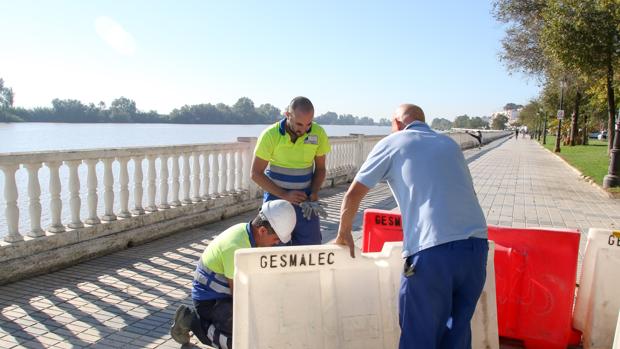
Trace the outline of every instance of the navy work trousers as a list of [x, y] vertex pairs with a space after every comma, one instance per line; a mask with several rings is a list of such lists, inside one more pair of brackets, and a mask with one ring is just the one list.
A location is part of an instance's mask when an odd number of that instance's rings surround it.
[[[471, 333], [470, 322], [485, 282], [488, 250], [488, 243], [486, 239], [471, 238], [447, 243], [423, 250], [405, 259], [404, 269], [407, 273], [403, 272], [399, 297], [399, 321], [401, 329], [399, 349], [471, 349]], [[409, 268], [413, 263], [413, 273]]]
[[199, 339], [201, 343], [219, 348], [232, 348], [233, 305], [232, 297], [215, 300], [194, 300], [194, 316], [190, 328], [194, 335]]

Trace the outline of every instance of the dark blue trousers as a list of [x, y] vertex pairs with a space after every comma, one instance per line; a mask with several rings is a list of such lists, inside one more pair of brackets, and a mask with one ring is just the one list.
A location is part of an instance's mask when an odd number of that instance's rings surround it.
[[[320, 220], [319, 216], [312, 214], [310, 221], [303, 217], [303, 213], [301, 207], [297, 205], [293, 205], [296, 215], [296, 224], [291, 237], [291, 241], [287, 245], [299, 246], [300, 245], [318, 245], [322, 243], [322, 237], [320, 229]], [[273, 200], [278, 198], [268, 193], [265, 193], [264, 202]], [[309, 192], [307, 192], [308, 196]]]
[[399, 297], [399, 321], [401, 329], [399, 349], [471, 349], [471, 333], [470, 322], [486, 279], [486, 264], [488, 252], [488, 243], [486, 239], [471, 238], [466, 240], [460, 240], [425, 249], [405, 259], [404, 271], [408, 271], [413, 264], [413, 274], [403, 272]]

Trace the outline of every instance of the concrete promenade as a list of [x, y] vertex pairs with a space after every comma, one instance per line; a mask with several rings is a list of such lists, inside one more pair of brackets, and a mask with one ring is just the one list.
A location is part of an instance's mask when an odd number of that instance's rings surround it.
[[[157, 241], [99, 258], [53, 273], [0, 287], [0, 348], [78, 348], [87, 347], [110, 348], [180, 348], [168, 335], [172, 315], [179, 304], [190, 303], [190, 289], [195, 263], [207, 244], [221, 231], [234, 223], [248, 221], [254, 216], [253, 212], [171, 236]], [[474, 180], [477, 192], [489, 224], [518, 227], [548, 227], [580, 229], [585, 236], [589, 227], [616, 228], [620, 225], [620, 201], [609, 198], [597, 188], [581, 179], [577, 173], [560, 159], [531, 140], [511, 138], [497, 141], [480, 149], [465, 151]], [[334, 239], [337, 227], [339, 206], [347, 186], [325, 190], [322, 194], [329, 206], [330, 217], [323, 222], [324, 241]], [[393, 209], [396, 205], [387, 186], [382, 183], [370, 193], [362, 208]], [[357, 215], [357, 229], [361, 229], [361, 216]], [[195, 347], [205, 347], [192, 338]]]

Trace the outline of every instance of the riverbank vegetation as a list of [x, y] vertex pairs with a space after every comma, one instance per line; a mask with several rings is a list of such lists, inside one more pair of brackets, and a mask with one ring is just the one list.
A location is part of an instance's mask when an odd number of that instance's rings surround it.
[[[18, 107], [14, 107], [14, 98], [15, 94], [12, 89], [4, 85], [4, 81], [0, 78], [0, 122], [50, 122], [73, 123], [165, 123], [188, 124], [270, 124], [282, 118], [283, 112], [271, 104], [263, 104], [257, 107], [252, 100], [246, 97], [242, 97], [232, 106], [221, 103], [213, 104], [209, 103], [183, 106], [174, 110], [169, 114], [160, 114], [155, 111], [144, 112], [138, 109], [135, 101], [125, 97], [121, 97], [114, 100], [108, 105], [103, 101], [96, 103], [84, 103], [78, 100], [70, 99], [53, 99], [51, 107], [38, 107], [30, 109]], [[390, 126], [389, 119], [381, 119], [378, 123], [369, 117], [360, 117], [347, 114], [338, 114], [331, 111], [315, 117], [315, 121], [321, 124], [330, 125], [375, 125]]]

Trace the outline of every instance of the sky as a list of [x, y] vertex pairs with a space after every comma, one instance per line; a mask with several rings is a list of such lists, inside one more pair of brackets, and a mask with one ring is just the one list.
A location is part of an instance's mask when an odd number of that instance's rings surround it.
[[510, 75], [498, 58], [505, 27], [492, 18], [492, 1], [471, 0], [451, 1], [377, 1], [363, 0], [264, 1], [207, 0], [165, 1], [143, 0], [121, 1], [61, 1], [0, 0], [0, 30], [2, 34], [0, 53], [0, 76], [15, 93], [15, 105], [28, 108], [50, 106], [52, 98], [77, 99], [85, 103], [104, 101], [108, 105], [121, 95], [134, 100], [139, 110], [167, 113], [186, 104], [217, 103], [234, 104], [240, 96], [252, 99], [256, 106], [268, 102], [282, 110], [294, 96], [302, 95], [312, 99], [317, 115], [330, 111], [374, 118], [389, 118], [400, 103], [416, 103], [424, 109], [428, 119], [443, 117], [452, 120], [458, 115], [485, 116], [499, 110], [507, 103], [525, 104], [539, 93], [537, 82], [519, 74]]

